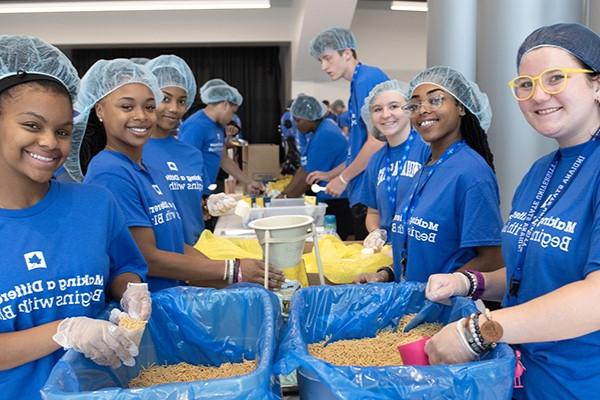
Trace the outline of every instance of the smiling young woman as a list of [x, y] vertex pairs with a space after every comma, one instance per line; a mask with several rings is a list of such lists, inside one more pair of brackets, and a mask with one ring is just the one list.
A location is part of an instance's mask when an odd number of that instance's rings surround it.
[[[75, 106], [79, 114], [75, 120], [75, 132], [84, 137], [82, 148], [66, 167], [72, 176], [81, 176], [86, 170], [84, 183], [104, 186], [112, 192], [126, 217], [128, 227], [148, 264], [148, 281], [150, 290], [154, 291], [182, 284], [187, 280], [202, 281], [208, 286], [224, 286], [232, 281], [224, 281], [228, 271], [236, 270], [235, 280], [262, 283], [264, 279], [264, 265], [256, 260], [243, 260], [235, 264], [210, 260], [186, 242], [180, 214], [164, 174], [143, 159], [143, 148], [149, 139], [156, 123], [155, 102], [163, 98], [157, 79], [147, 68], [125, 59], [99, 60], [82, 78], [82, 91]], [[278, 271], [270, 271], [270, 284], [279, 288], [284, 276]]]
[[[63, 349], [73, 348], [99, 364], [117, 367], [122, 363], [133, 365], [138, 349], [123, 329], [110, 322], [95, 318], [105, 309], [108, 298], [121, 299], [125, 310], [138, 319], [148, 319], [150, 312], [150, 298], [147, 290], [140, 290], [138, 308], [129, 301], [132, 292], [127, 289], [129, 283], [138, 283], [145, 278], [146, 265], [125, 224], [124, 218], [112, 196], [105, 189], [64, 183], [52, 179], [54, 171], [62, 165], [73, 147], [78, 148], [81, 136], [73, 133], [72, 102], [79, 90], [79, 79], [76, 71], [64, 54], [46, 42], [33, 37], [0, 35], [0, 170], [0, 251], [2, 255], [0, 289], [1, 298], [0, 317], [0, 390], [3, 398], [40, 399], [40, 391], [54, 365], [64, 353]], [[79, 281], [77, 286], [58, 285], [67, 281]]]
[[403, 200], [397, 205], [391, 225], [394, 260], [394, 270], [381, 271], [388, 274], [388, 279], [403, 279], [425, 282], [431, 274], [467, 269], [490, 271], [499, 268], [502, 264], [499, 247], [501, 222], [498, 189], [493, 169], [492, 156], [488, 146], [485, 131], [491, 123], [491, 111], [487, 97], [475, 83], [469, 81], [459, 72], [448, 67], [436, 66], [421, 72], [410, 82], [409, 101], [403, 108], [409, 114], [412, 124], [424, 140], [430, 144], [431, 157], [415, 177]]
[[[591, 305], [600, 302], [600, 240], [598, 227], [600, 219], [600, 149], [598, 137], [600, 130], [600, 52], [600, 36], [579, 24], [557, 24], [542, 27], [531, 33], [520, 46], [517, 57], [518, 76], [509, 84], [525, 118], [538, 133], [556, 141], [558, 149], [536, 161], [520, 183], [514, 195], [510, 214], [502, 232], [502, 253], [506, 267], [494, 272], [481, 274], [477, 281], [481, 297], [491, 300], [502, 300], [504, 308], [472, 318], [473, 333], [463, 322], [448, 325], [428, 342], [426, 347], [431, 363], [461, 363], [473, 359], [499, 341], [515, 345], [520, 352], [525, 372], [521, 378], [523, 386], [512, 394], [516, 399], [585, 399], [597, 397], [600, 384], [600, 315]], [[431, 276], [426, 292], [429, 300], [440, 301], [454, 295], [468, 296], [474, 282], [465, 284], [462, 276], [443, 274]], [[476, 336], [482, 346], [469, 347], [464, 340]], [[485, 327], [495, 326], [492, 332]]]

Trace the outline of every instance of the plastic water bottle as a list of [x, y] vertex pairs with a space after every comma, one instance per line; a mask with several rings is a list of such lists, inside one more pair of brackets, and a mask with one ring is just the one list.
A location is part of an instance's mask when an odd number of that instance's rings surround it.
[[324, 233], [326, 234], [337, 235], [336, 216], [334, 215], [325, 215], [324, 220]]

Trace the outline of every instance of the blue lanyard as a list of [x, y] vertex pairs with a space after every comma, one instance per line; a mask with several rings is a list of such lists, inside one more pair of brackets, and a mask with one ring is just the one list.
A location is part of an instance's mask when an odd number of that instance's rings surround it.
[[404, 235], [403, 246], [400, 253], [402, 258], [400, 264], [402, 267], [402, 271], [395, 271], [393, 272], [403, 280], [406, 273], [406, 264], [408, 241], [408, 233], [409, 221], [412, 216], [425, 187], [428, 181], [441, 164], [448, 160], [453, 155], [457, 153], [466, 144], [464, 140], [461, 140], [454, 143], [449, 147], [445, 151], [439, 159], [429, 168], [427, 173], [424, 178], [423, 182], [421, 183], [423, 172], [426, 168], [421, 168], [417, 178], [413, 180], [413, 184], [411, 193], [408, 198], [407, 205], [402, 209], [401, 225], [403, 229], [402, 234]]
[[517, 260], [516, 267], [511, 277], [510, 282], [509, 295], [513, 297], [517, 296], [522, 278], [524, 262], [530, 238], [538, 224], [544, 216], [559, 199], [563, 195], [578, 173], [586, 160], [596, 148], [599, 144], [597, 136], [600, 131], [600, 129], [595, 133], [568, 170], [553, 193], [551, 194], [542, 202], [551, 180], [561, 159], [561, 151], [557, 150], [550, 165], [549, 166], [526, 216], [520, 231], [517, 243]]
[[[417, 134], [411, 129], [407, 138], [401, 146], [403, 146], [402, 154], [399, 161], [392, 163], [390, 157], [391, 148], [388, 146], [384, 160], [385, 171], [384, 176], [384, 183], [386, 187], [390, 209], [393, 213], [396, 208], [396, 204], [398, 189], [398, 184], [401, 173], [406, 162], [413, 142]], [[394, 176], [394, 169], [396, 173]]]
[[350, 92], [351, 90], [351, 96], [350, 101], [351, 99], [352, 107], [349, 103], [349, 108], [351, 120], [350, 123], [350, 128], [358, 124], [358, 118], [356, 114], [354, 108], [355, 110], [354, 104], [358, 101], [356, 93], [354, 91], [356, 79], [358, 75], [360, 69], [363, 64], [359, 63], [355, 66], [351, 82]]

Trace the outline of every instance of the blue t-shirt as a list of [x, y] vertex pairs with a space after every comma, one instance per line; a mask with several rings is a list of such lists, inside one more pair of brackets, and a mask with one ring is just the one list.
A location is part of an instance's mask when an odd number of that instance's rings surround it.
[[[307, 174], [315, 171], [328, 171], [343, 163], [347, 155], [348, 142], [338, 126], [330, 119], [327, 118], [322, 120], [314, 134], [305, 135], [310, 137], [304, 153], [301, 154], [301, 164], [304, 170]], [[320, 201], [334, 198], [324, 192], [318, 192], [316, 198]], [[322, 186], [326, 186], [326, 182], [322, 181], [318, 183]], [[346, 198], [346, 191], [339, 197]]]
[[184, 121], [180, 128], [178, 138], [183, 142], [192, 145], [202, 152], [205, 171], [203, 175], [207, 180], [205, 183], [205, 194], [209, 194], [208, 185], [215, 183], [220, 166], [224, 143], [224, 127], [219, 124], [206, 115], [205, 110], [200, 110], [192, 115]]
[[[392, 148], [387, 144], [372, 156], [367, 167], [367, 178], [366, 182], [367, 198], [365, 205], [378, 211], [380, 220], [379, 226], [387, 231], [390, 239], [390, 225], [396, 209], [395, 204], [401, 202], [409, 188], [413, 178], [426, 162], [430, 155], [430, 148], [421, 138], [417, 131], [411, 130], [408, 140]], [[388, 186], [394, 189], [390, 194], [388, 191]]]
[[[142, 227], [153, 228], [157, 249], [184, 254], [184, 239], [181, 219], [168, 186], [161, 173], [146, 165], [144, 169], [123, 154], [109, 150], [103, 150], [94, 157], [89, 164], [84, 183], [97, 184], [106, 187], [112, 192], [125, 216], [127, 227]], [[178, 280], [148, 276], [149, 290], [155, 291], [170, 287], [180, 285]]]
[[203, 187], [203, 162], [202, 153], [194, 147], [170, 136], [165, 138], [151, 138], [143, 148], [143, 162], [162, 173], [172, 194], [176, 206], [182, 219], [185, 243], [193, 247], [204, 229], [204, 224], [202, 204]]
[[[586, 161], [567, 189], [536, 226], [526, 249], [523, 268], [523, 275], [517, 297], [504, 297], [504, 305], [521, 304], [544, 295], [570, 283], [582, 280], [590, 273], [600, 268], [600, 151], [599, 145]], [[521, 378], [525, 389], [515, 391], [515, 398], [542, 399], [588, 399], [597, 398], [600, 385], [600, 330], [590, 334], [567, 340], [527, 344], [516, 346], [522, 351], [522, 362], [526, 370]], [[539, 188], [553, 157], [553, 153], [538, 160], [522, 180], [514, 195], [511, 213], [502, 231], [502, 251], [507, 270], [507, 289], [517, 262], [517, 243], [524, 219]], [[561, 149], [562, 157], [544, 197], [552, 194], [585, 145]]]
[[[137, 274], [143, 281], [146, 273], [146, 264], [127, 228], [122, 214], [113, 196], [104, 188], [51, 181], [49, 190], [45, 197], [33, 206], [25, 209], [15, 210], [0, 209], [0, 252], [2, 256], [2, 278], [0, 282], [0, 333], [20, 331], [65, 318], [79, 316], [96, 317], [106, 306], [105, 294], [115, 277], [126, 272]], [[8, 370], [0, 371], [0, 397], [7, 399], [40, 399], [40, 390], [47, 379], [53, 366], [65, 352], [58, 350], [42, 358]]]
[[348, 111], [346, 111], [344, 112], [338, 116], [338, 121], [337, 119], [338, 125], [341, 128], [347, 127], [348, 129], [350, 126], [351, 121], [350, 120], [350, 112]]
[[[499, 207], [499, 194], [495, 175], [482, 157], [467, 145], [463, 145], [456, 153], [439, 165], [422, 190], [408, 225], [408, 231], [406, 280], [425, 282], [431, 274], [454, 272], [476, 256], [475, 248], [482, 246], [499, 246], [502, 223]], [[404, 243], [402, 213], [415, 187], [421, 187], [432, 166], [425, 165], [413, 180], [411, 186], [403, 200], [398, 203], [391, 225], [394, 265], [396, 279], [400, 279], [401, 263], [401, 253]]]
[[[367, 139], [368, 132], [365, 124], [361, 117], [361, 109], [367, 96], [374, 86], [382, 82], [389, 80], [388, 76], [380, 69], [376, 67], [365, 65], [359, 63], [356, 67], [351, 83], [351, 92], [348, 104], [348, 111], [350, 115], [349, 139], [350, 145], [346, 165], [352, 163], [362, 148]], [[367, 200], [365, 184], [366, 176], [365, 171], [363, 171], [349, 182], [348, 189], [350, 206], [360, 203], [365, 205]]]

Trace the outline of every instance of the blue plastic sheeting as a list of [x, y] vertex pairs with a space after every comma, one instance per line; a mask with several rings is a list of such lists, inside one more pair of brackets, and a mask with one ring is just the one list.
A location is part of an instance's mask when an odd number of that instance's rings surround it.
[[[354, 339], [375, 336], [378, 331], [385, 328], [396, 328], [401, 317], [408, 313], [417, 313], [427, 304], [427, 312], [423, 322], [439, 322], [446, 323], [457, 320], [475, 311], [476, 307], [470, 299], [454, 298], [450, 306], [431, 303], [424, 298], [424, 283], [400, 283], [309, 287], [298, 292], [293, 299], [287, 329], [279, 350], [279, 354], [275, 369], [277, 373], [289, 373], [297, 368], [304, 377], [314, 378], [321, 384], [313, 391], [300, 389], [305, 398], [362, 400], [371, 399], [464, 399], [491, 400], [511, 398], [515, 364], [514, 353], [508, 345], [501, 344], [483, 357], [481, 361], [455, 365], [375, 367], [336, 366], [313, 357], [307, 352], [307, 344], [327, 339], [331, 342], [342, 339]], [[330, 393], [325, 393], [324, 386]]]
[[[140, 354], [134, 367], [121, 367], [117, 369], [99, 366], [75, 351], [68, 351], [55, 366], [42, 392], [45, 399], [79, 399], [83, 400], [128, 399], [152, 400], [157, 399], [280, 399], [279, 382], [273, 376], [272, 370], [278, 334], [281, 324], [278, 298], [258, 285], [241, 284], [228, 289], [219, 290], [190, 287], [176, 287], [153, 293], [153, 311], [140, 346]], [[258, 360], [259, 364], [254, 372], [243, 376], [186, 383], [174, 383], [139, 389], [127, 389], [128, 382], [139, 373], [141, 368], [154, 364], [174, 364], [182, 362], [198, 365], [219, 365], [224, 362], [241, 362], [242, 358]]]

